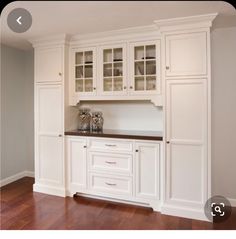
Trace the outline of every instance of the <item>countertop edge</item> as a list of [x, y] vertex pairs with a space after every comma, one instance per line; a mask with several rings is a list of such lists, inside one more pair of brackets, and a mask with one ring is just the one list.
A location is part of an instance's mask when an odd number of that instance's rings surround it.
[[93, 137], [110, 138], [114, 138], [129, 139], [146, 140], [163, 141], [163, 137], [161, 136], [143, 135], [136, 135], [118, 134], [111, 134], [103, 133], [105, 134], [88, 133], [84, 133], [73, 131], [66, 131], [64, 134], [67, 136], [74, 136], [89, 137]]

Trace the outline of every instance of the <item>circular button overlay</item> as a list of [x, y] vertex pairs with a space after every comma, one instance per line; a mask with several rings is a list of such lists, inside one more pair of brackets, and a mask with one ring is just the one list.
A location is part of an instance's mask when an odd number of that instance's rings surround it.
[[232, 208], [230, 203], [228, 199], [222, 196], [218, 195], [216, 196], [214, 196], [208, 199], [205, 205], [204, 209], [206, 217], [212, 222], [215, 223], [220, 223], [225, 221], [230, 217], [232, 212]]
[[13, 32], [20, 33], [26, 32], [31, 26], [32, 24], [32, 17], [30, 13], [30, 12], [23, 8], [17, 8], [13, 10], [8, 14], [7, 21], [8, 26]]

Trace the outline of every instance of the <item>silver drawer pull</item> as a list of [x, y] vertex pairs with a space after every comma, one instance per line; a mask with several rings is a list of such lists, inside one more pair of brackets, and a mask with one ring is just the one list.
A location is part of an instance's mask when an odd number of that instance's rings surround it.
[[114, 144], [105, 144], [105, 146], [112, 147], [116, 147], [116, 145]]
[[116, 164], [116, 162], [112, 161], [105, 161], [105, 163], [110, 164]]
[[112, 186], [116, 186], [116, 184], [114, 183], [109, 183], [105, 182], [107, 185]]

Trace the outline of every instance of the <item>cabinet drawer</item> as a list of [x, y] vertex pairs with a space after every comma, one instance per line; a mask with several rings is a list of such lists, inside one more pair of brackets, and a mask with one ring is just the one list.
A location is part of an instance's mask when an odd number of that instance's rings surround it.
[[115, 173], [132, 174], [132, 155], [126, 154], [122, 154], [95, 152], [89, 152], [89, 166], [90, 170], [114, 172]]
[[120, 152], [121, 151], [132, 152], [133, 148], [133, 146], [132, 141], [127, 141], [112, 139], [105, 139], [107, 140], [99, 139], [90, 139], [89, 143], [90, 147], [90, 149], [108, 151], [116, 151]]
[[107, 175], [97, 174], [95, 174], [91, 173], [90, 176], [89, 185], [89, 189], [98, 192], [102, 192], [110, 194], [120, 194], [121, 196], [124, 195], [131, 195], [132, 193], [132, 179], [127, 177], [105, 176]]

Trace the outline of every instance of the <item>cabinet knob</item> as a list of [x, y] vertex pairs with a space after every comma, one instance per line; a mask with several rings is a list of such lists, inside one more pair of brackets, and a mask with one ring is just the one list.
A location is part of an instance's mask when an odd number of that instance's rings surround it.
[[130, 86], [130, 89], [133, 89], [133, 86]]
[[58, 137], [62, 137], [62, 134], [59, 134]]
[[122, 88], [126, 89], [128, 87], [125, 86]]
[[167, 144], [171, 143], [169, 142], [171, 141], [166, 141]]
[[63, 73], [59, 72], [59, 76], [62, 76], [62, 74]]
[[169, 70], [171, 68], [168, 66], [166, 66], [166, 70]]
[[94, 87], [93, 90], [96, 90], [96, 87]]
[[138, 148], [137, 150], [136, 148], [135, 152], [139, 152]]
[[85, 146], [84, 144], [83, 148], [87, 148], [86, 144]]

